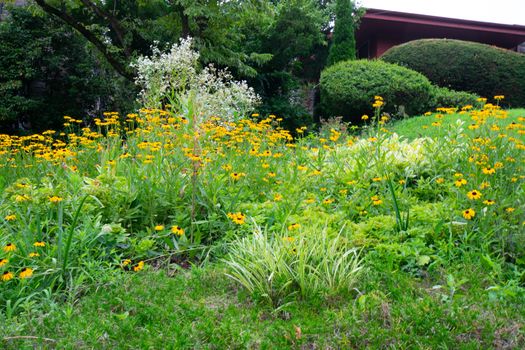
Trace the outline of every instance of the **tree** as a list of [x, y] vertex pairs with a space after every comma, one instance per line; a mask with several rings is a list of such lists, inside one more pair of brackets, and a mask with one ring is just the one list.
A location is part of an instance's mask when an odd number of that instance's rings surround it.
[[11, 8], [9, 17], [0, 23], [0, 122], [4, 130], [19, 131], [20, 126], [34, 131], [60, 127], [63, 115], [70, 115], [77, 118], [85, 117], [90, 111], [96, 114], [101, 109], [112, 108], [117, 104], [124, 108], [123, 99], [114, 101], [121, 92], [132, 91], [121, 86], [112, 70], [106, 69], [89, 50], [84, 39], [62, 23], [48, 16], [35, 16], [26, 8]]
[[350, 0], [337, 0], [335, 13], [336, 15], [332, 46], [331, 45], [328, 60], [328, 65], [332, 65], [341, 61], [352, 60], [356, 59], [356, 45], [354, 33], [355, 31], [355, 23], [354, 16], [355, 8], [354, 3]]
[[57, 0], [34, 0], [43, 11], [60, 19], [79, 32], [98, 50], [117, 72], [132, 81], [136, 73], [130, 67], [131, 61], [137, 57], [151, 54], [151, 46], [155, 41], [163, 45], [178, 42], [180, 38], [193, 37], [197, 48], [200, 52], [203, 63], [215, 63], [221, 66], [228, 66], [246, 76], [256, 76], [255, 65], [267, 57], [253, 52], [247, 53], [239, 48], [242, 39], [237, 28], [237, 24], [246, 11], [252, 11], [263, 5], [257, 0], [214, 1], [204, 0], [159, 0], [137, 1], [95, 0], [61, 1]]

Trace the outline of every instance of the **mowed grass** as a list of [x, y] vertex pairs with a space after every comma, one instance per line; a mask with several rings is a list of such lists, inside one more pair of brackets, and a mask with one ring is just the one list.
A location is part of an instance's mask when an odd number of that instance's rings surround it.
[[326, 302], [296, 302], [276, 311], [250, 298], [225, 276], [221, 264], [180, 272], [170, 278], [164, 271], [144, 271], [139, 274], [123, 274], [110, 284], [99, 286], [97, 291], [86, 296], [77, 303], [63, 305], [46, 315], [27, 313], [12, 319], [0, 329], [1, 340], [0, 347], [4, 349], [216, 349], [329, 349], [360, 348], [475, 349], [484, 348], [517, 349], [525, 347], [525, 317], [519, 304], [487, 300], [485, 288], [490, 284], [487, 271], [472, 262], [431, 272], [423, 278], [416, 278], [402, 271], [387, 274], [376, 270], [368, 270], [363, 277], [360, 291]]
[[[474, 131], [467, 128], [473, 122], [470, 118], [469, 114], [443, 114], [442, 118], [436, 118], [436, 114], [420, 116], [408, 118], [394, 122], [391, 126], [390, 130], [411, 140], [420, 137], [426, 136], [436, 138], [446, 136], [448, 132], [449, 127], [455, 125], [458, 120], [464, 121], [464, 132], [469, 135], [473, 135]], [[519, 117], [525, 117], [525, 109], [512, 109], [508, 111], [509, 118], [515, 119]], [[509, 120], [507, 119], [496, 119], [495, 122], [498, 126], [503, 127], [508, 124]], [[432, 126], [433, 122], [441, 122], [441, 126]]]

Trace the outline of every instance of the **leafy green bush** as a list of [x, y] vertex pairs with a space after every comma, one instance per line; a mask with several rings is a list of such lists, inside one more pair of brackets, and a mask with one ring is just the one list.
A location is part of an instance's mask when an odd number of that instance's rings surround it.
[[429, 110], [434, 109], [440, 107], [463, 107], [467, 105], [476, 105], [477, 101], [480, 96], [469, 92], [457, 91], [442, 87], [433, 86], [431, 91], [432, 93], [431, 98], [429, 102]]
[[423, 74], [432, 82], [440, 86], [454, 89], [460, 91], [466, 91], [490, 98], [496, 95], [505, 95], [507, 104], [514, 106], [525, 106], [525, 56], [514, 52], [478, 43], [444, 39], [425, 39], [413, 41], [394, 47], [386, 52], [381, 58], [386, 62], [395, 63], [417, 71]]
[[322, 72], [320, 83], [322, 110], [323, 116], [343, 116], [352, 121], [358, 121], [362, 114], [372, 113], [372, 105], [375, 95], [380, 95], [388, 102], [384, 107], [384, 111], [395, 114], [402, 105], [407, 114], [419, 114], [424, 112], [431, 95], [431, 83], [422, 75], [409, 69], [380, 61], [357, 60], [341, 62], [326, 69]]
[[251, 293], [268, 300], [273, 306], [280, 306], [293, 295], [297, 293], [304, 297], [310, 297], [320, 295], [331, 295], [349, 289], [355, 282], [361, 267], [361, 261], [356, 250], [348, 246], [344, 238], [339, 235], [332, 237], [327, 231], [302, 233], [292, 237], [285, 237], [278, 235], [271, 237], [257, 229], [251, 237], [242, 238], [234, 243], [229, 256], [226, 261], [229, 268], [228, 276], [237, 281]]

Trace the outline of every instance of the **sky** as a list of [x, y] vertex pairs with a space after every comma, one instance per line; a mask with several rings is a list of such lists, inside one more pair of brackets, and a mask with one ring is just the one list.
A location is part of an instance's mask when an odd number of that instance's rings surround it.
[[498, 23], [525, 25], [525, 0], [420, 0], [358, 0], [357, 3], [364, 7], [405, 12], [446, 17]]

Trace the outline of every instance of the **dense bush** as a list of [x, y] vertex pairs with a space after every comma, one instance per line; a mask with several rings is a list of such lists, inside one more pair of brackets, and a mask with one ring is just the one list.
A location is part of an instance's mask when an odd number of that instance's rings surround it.
[[431, 83], [422, 75], [409, 69], [380, 61], [357, 60], [359, 61], [345, 61], [330, 67], [323, 71], [320, 82], [322, 112], [323, 116], [343, 116], [350, 120], [357, 121], [363, 113], [372, 113], [372, 104], [375, 95], [383, 96], [388, 102], [385, 106], [384, 111], [392, 113], [398, 112], [399, 107], [403, 106], [405, 112], [409, 114], [418, 114], [424, 112], [431, 96]]
[[432, 110], [439, 107], [463, 107], [467, 105], [476, 105], [477, 101], [480, 96], [469, 92], [457, 91], [442, 87], [433, 86], [431, 90], [431, 96], [428, 109]]
[[460, 91], [467, 91], [489, 98], [495, 95], [506, 95], [506, 103], [514, 107], [525, 106], [525, 55], [477, 43], [443, 39], [427, 39], [414, 41], [392, 48], [381, 57], [386, 62], [400, 64], [423, 74], [432, 82], [440, 86]]

